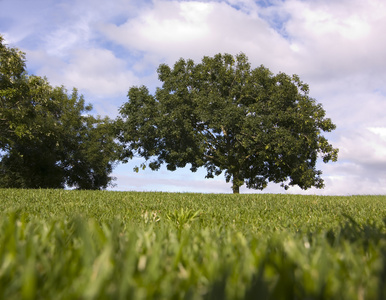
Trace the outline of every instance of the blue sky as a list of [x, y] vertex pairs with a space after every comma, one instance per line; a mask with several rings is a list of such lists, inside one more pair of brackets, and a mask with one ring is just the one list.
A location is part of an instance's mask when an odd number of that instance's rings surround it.
[[[115, 0], [108, 1], [94, 0], [0, 0], [0, 31], [9, 46], [16, 47], [26, 52], [28, 72], [32, 74], [46, 76], [52, 85], [63, 85], [69, 89], [76, 87], [94, 107], [94, 114], [116, 116], [119, 108], [126, 100], [127, 92], [132, 85], [147, 85], [152, 91], [160, 84], [157, 79], [156, 69], [160, 63], [172, 64], [181, 57], [194, 59], [198, 62], [204, 55], [213, 55], [220, 52], [235, 54], [244, 52], [254, 67], [263, 64], [275, 73], [280, 71], [290, 74], [298, 74], [302, 80], [310, 85], [310, 95], [322, 104], [328, 115], [338, 127], [334, 132], [326, 135], [330, 142], [340, 150], [338, 163], [318, 164], [322, 171], [326, 186], [323, 190], [312, 189], [305, 191], [295, 188], [286, 191], [273, 184], [263, 191], [271, 193], [297, 193], [339, 195], [362, 194], [386, 194], [386, 34], [386, 5], [384, 0], [264, 0], [260, 1], [238, 0], [217, 1]], [[142, 159], [135, 159], [124, 165], [119, 165], [113, 173], [117, 178], [115, 190], [229, 193], [231, 188], [222, 175], [210, 180], [204, 178], [205, 170], [192, 173], [186, 168], [171, 172], [162, 169], [157, 172], [147, 170], [135, 173], [132, 168], [141, 163]], [[240, 192], [257, 192], [243, 188]]]

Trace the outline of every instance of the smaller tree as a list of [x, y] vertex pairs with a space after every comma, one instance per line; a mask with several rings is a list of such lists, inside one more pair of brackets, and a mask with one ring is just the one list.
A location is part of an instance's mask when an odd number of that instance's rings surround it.
[[246, 56], [242, 54], [235, 56], [219, 54], [213, 57], [204, 57], [201, 63], [196, 64], [191, 60], [179, 59], [172, 68], [164, 64], [159, 66], [158, 75], [163, 87], [157, 89], [155, 95], [150, 95], [146, 87], [131, 87], [128, 93], [129, 100], [121, 107], [119, 123], [121, 128], [120, 139], [125, 148], [124, 160], [138, 155], [150, 161], [149, 167], [156, 171], [164, 162], [170, 171], [190, 164], [192, 172], [201, 167], [206, 167], [208, 179], [225, 172], [226, 182], [232, 181], [232, 189], [234, 193], [239, 193], [239, 187], [246, 183], [247, 188], [264, 189], [269, 182], [281, 183], [284, 188], [295, 185], [305, 189], [312, 187], [322, 188], [324, 185], [320, 170], [315, 169], [317, 159], [320, 155], [324, 162], [337, 160], [337, 152], [321, 133], [334, 130], [335, 126], [325, 114], [322, 106], [309, 97], [309, 88], [295, 75], [291, 76], [281, 73], [274, 75], [264, 65], [252, 70]]
[[38, 76], [28, 75], [25, 68], [25, 59], [24, 54], [16, 49], [6, 47], [0, 35], [0, 183], [0, 187], [29, 188], [62, 188], [66, 186], [82, 189], [97, 189], [106, 188], [113, 179], [110, 175], [114, 165], [118, 158], [118, 146], [115, 142], [114, 123], [107, 118], [94, 117], [88, 114], [92, 110], [92, 105], [86, 105], [83, 97], [79, 95], [76, 89], [70, 94], [62, 87], [52, 87], [46, 79]]
[[99, 189], [108, 187], [114, 178], [110, 176], [115, 164], [113, 162], [118, 161], [119, 148], [115, 142], [115, 125], [113, 121], [106, 117], [104, 118], [87, 116], [78, 129], [76, 135], [68, 139], [69, 143], [66, 146], [66, 153], [70, 153], [65, 161], [64, 169], [68, 170], [66, 184], [79, 189]]

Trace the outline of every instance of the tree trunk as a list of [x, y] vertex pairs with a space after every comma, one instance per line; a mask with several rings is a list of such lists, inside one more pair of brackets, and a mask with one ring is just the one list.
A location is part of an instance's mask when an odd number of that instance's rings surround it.
[[233, 173], [232, 184], [233, 195], [234, 194], [239, 194], [239, 189], [242, 184], [243, 186], [243, 180], [240, 179], [240, 173], [237, 169], [237, 171]]
[[233, 184], [232, 188], [233, 192], [233, 194], [239, 194], [239, 186], [234, 184]]

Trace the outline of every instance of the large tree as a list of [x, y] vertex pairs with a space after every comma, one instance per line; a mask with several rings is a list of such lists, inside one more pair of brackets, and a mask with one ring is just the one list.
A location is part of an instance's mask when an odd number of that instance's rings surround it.
[[145, 158], [151, 169], [156, 170], [165, 162], [168, 170], [174, 170], [190, 164], [193, 172], [202, 167], [206, 167], [208, 179], [225, 172], [226, 182], [232, 181], [233, 193], [239, 193], [239, 187], [246, 183], [247, 188], [262, 189], [270, 182], [281, 183], [284, 188], [295, 185], [305, 189], [312, 187], [322, 188], [324, 185], [320, 170], [315, 167], [319, 155], [325, 162], [337, 160], [337, 152], [321, 133], [334, 130], [335, 126], [325, 114], [322, 106], [309, 96], [309, 88], [295, 75], [291, 76], [281, 73], [275, 75], [263, 66], [252, 69], [246, 56], [242, 54], [236, 56], [219, 54], [212, 57], [204, 57], [201, 63], [196, 64], [191, 60], [179, 59], [172, 68], [164, 64], [159, 66], [158, 73], [162, 86], [156, 90], [155, 95], [151, 95], [145, 86], [129, 88], [128, 96], [129, 100], [120, 108], [120, 140], [125, 146], [125, 159], [138, 155]]
[[76, 89], [69, 95], [64, 87], [52, 87], [45, 78], [27, 74], [24, 54], [16, 49], [7, 47], [0, 35], [0, 187], [31, 188], [62, 188], [66, 186], [82, 189], [95, 189], [106, 188], [111, 182], [112, 178], [110, 174], [117, 159], [118, 148], [114, 140], [114, 133], [113, 122], [106, 118], [94, 117], [88, 114], [93, 107], [86, 105], [82, 96], [78, 95]]

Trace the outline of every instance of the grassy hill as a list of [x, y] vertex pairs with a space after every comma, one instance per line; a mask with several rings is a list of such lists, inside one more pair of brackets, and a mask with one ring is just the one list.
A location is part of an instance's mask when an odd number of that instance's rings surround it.
[[45, 190], [7, 190], [0, 190], [0, 299], [385, 299], [386, 292], [386, 196], [360, 196], [340, 197], [260, 194], [256, 195], [153, 193]]

